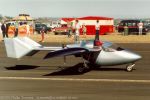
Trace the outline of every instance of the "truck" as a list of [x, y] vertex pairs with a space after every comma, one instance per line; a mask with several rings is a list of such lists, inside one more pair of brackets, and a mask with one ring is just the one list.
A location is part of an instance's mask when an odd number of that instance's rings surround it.
[[[138, 23], [140, 23], [140, 20], [122, 20], [119, 24], [117, 29], [119, 30], [117, 31], [121, 33], [124, 32], [124, 29], [126, 25], [128, 28], [128, 34], [131, 34], [138, 35], [139, 31]], [[144, 25], [143, 28], [142, 34], [145, 35], [146, 35], [149, 30], [149, 28], [147, 24], [143, 21], [142, 21]]]
[[35, 26], [35, 31], [37, 31], [40, 35], [40, 32], [44, 26], [45, 32], [46, 34], [47, 32], [52, 30], [50, 29], [52, 28], [48, 27], [46, 26], [48, 25], [41, 23], [36, 23]]

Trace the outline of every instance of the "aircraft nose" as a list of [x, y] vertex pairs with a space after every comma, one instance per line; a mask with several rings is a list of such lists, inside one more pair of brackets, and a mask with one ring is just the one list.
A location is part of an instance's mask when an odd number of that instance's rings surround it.
[[143, 57], [138, 54], [131, 52], [129, 54], [130, 57], [129, 57], [132, 61], [136, 61], [141, 59]]
[[138, 54], [134, 54], [133, 59], [136, 60], [140, 60], [142, 57], [139, 55]]

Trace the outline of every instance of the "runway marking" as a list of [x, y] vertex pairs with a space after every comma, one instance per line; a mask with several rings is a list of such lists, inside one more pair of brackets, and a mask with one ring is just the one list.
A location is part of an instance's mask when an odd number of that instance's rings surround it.
[[150, 83], [150, 80], [134, 80], [120, 79], [84, 79], [80, 78], [82, 79], [77, 78], [79, 79], [75, 78], [43, 78], [29, 77], [0, 77], [0, 80], [40, 80], [55, 81], [73, 81], [88, 82], [119, 82], [134, 83]]

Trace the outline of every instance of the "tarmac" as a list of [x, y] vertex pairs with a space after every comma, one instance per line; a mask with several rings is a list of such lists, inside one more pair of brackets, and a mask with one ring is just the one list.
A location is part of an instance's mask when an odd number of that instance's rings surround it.
[[[139, 54], [143, 57], [140, 61], [136, 62], [135, 69], [131, 72], [125, 72], [126, 65], [108, 67], [104, 67], [97, 69], [92, 70], [82, 74], [77, 73], [75, 70], [76, 67], [81, 66], [82, 62], [81, 58], [76, 58], [73, 56], [68, 56], [66, 65], [63, 61], [63, 57], [57, 57], [47, 60], [43, 60], [43, 58], [47, 52], [40, 52], [32, 57], [24, 57], [21, 59], [15, 59], [7, 58], [3, 42], [0, 42], [0, 100], [149, 100], [150, 98], [150, 43], [117, 43], [122, 47], [133, 51]], [[43, 43], [43, 45], [57, 45], [55, 44], [47, 43]]]

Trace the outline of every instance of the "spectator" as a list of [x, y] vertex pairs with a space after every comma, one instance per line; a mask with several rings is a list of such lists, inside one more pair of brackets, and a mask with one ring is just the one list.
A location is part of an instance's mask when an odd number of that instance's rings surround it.
[[30, 27], [27, 23], [26, 26], [26, 36], [30, 36]]
[[8, 31], [11, 24], [12, 23], [7, 23], [6, 26], [6, 36], [8, 36]]
[[45, 34], [45, 28], [43, 26], [41, 30], [40, 29], [41, 37], [41, 41], [39, 42], [44, 42]]
[[124, 35], [128, 35], [128, 28], [127, 23], [124, 27]]
[[8, 38], [8, 34], [6, 32], [6, 23], [4, 22], [1, 26], [1, 27], [3, 38]]
[[[0, 22], [0, 28], [2, 26], [2, 23]], [[0, 29], [0, 33], [2, 33], [2, 32], [1, 28]]]
[[83, 37], [86, 38], [87, 29], [85, 23], [84, 23], [82, 27], [82, 29]]
[[78, 20], [76, 20], [75, 27], [75, 36], [74, 34], [75, 43], [78, 43], [79, 41], [80, 29], [81, 27]]
[[71, 29], [72, 31], [71, 22], [69, 20], [67, 23], [67, 29], [68, 37], [71, 37]]
[[141, 20], [139, 24], [138, 22], [139, 31], [139, 35], [142, 35], [143, 25], [142, 21]]
[[15, 25], [15, 32], [14, 37], [17, 37], [18, 35], [18, 30], [19, 24], [16, 20]]

